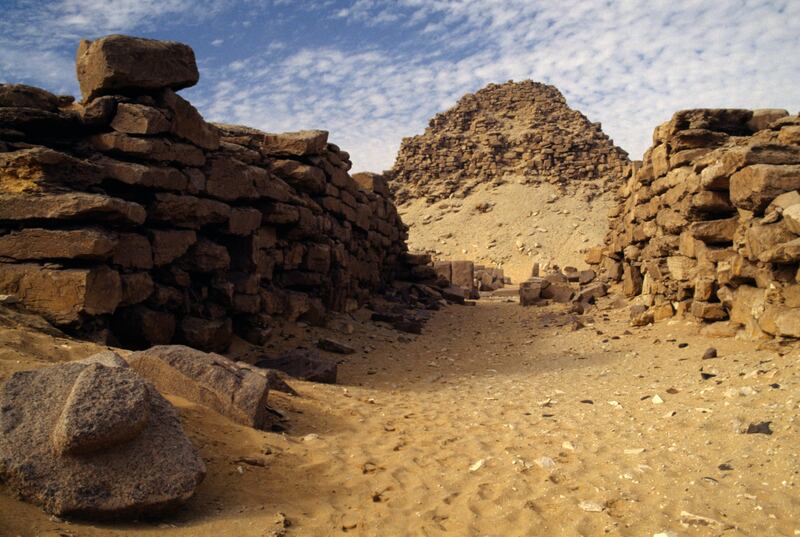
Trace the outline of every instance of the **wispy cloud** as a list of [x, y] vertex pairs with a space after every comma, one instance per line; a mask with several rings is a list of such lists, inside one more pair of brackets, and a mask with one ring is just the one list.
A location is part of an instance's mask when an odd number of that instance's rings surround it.
[[[200, 53], [202, 84], [187, 93], [207, 116], [216, 120], [245, 123], [272, 131], [305, 128], [328, 128], [334, 141], [351, 152], [356, 168], [381, 170], [390, 167], [402, 137], [421, 132], [432, 115], [488, 83], [530, 78], [558, 86], [572, 105], [603, 125], [605, 131], [635, 158], [648, 146], [653, 127], [682, 107], [788, 107], [796, 113], [800, 99], [800, 2], [789, 0], [617, 0], [368, 0], [312, 2], [273, 0], [204, 4], [187, 0], [156, 0], [110, 2], [62, 0], [59, 9], [32, 9], [27, 1], [14, 5], [20, 16], [3, 17], [0, 36], [0, 78], [26, 78], [53, 86], [73, 68], [71, 54], [62, 54], [60, 46], [74, 47], [74, 36], [93, 28], [92, 33], [145, 31], [164, 24], [183, 34], [189, 21], [196, 25], [193, 33], [225, 36], [224, 43]], [[32, 52], [41, 65], [32, 66], [8, 47], [11, 40], [25, 43], [17, 49]], [[29, 29], [44, 21], [55, 23], [50, 37]]]

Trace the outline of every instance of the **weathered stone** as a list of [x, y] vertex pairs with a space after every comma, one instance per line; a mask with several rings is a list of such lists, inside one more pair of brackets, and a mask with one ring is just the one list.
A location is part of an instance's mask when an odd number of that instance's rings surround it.
[[451, 261], [451, 268], [452, 274], [451, 283], [468, 291], [472, 290], [474, 287], [474, 263], [471, 261]]
[[117, 240], [114, 235], [97, 229], [67, 230], [54, 230], [31, 228], [26, 228], [0, 237], [0, 258], [8, 258], [18, 260], [72, 259], [81, 260], [100, 260], [107, 259], [115, 248]]
[[577, 301], [584, 302], [589, 302], [596, 301], [597, 299], [607, 295], [607, 285], [603, 282], [598, 281], [587, 285], [580, 290], [575, 298]]
[[792, 263], [800, 260], [800, 238], [797, 238], [775, 246], [759, 254], [758, 258], [760, 262], [779, 263]]
[[126, 224], [142, 224], [146, 216], [144, 208], [138, 204], [103, 195], [76, 192], [54, 194], [0, 194], [0, 220], [20, 221], [31, 220], [96, 220]]
[[701, 221], [691, 223], [688, 230], [692, 237], [707, 244], [724, 244], [731, 243], [738, 223], [738, 217], [734, 217], [728, 219]]
[[289, 184], [301, 190], [314, 194], [318, 194], [325, 191], [326, 177], [324, 173], [321, 169], [298, 162], [294, 160], [285, 160], [279, 159], [272, 162], [272, 171], [279, 177], [283, 179]]
[[188, 188], [188, 177], [176, 168], [119, 161], [106, 157], [96, 160], [106, 175], [111, 178], [126, 184], [161, 189], [182, 191]]
[[33, 147], [15, 151], [0, 153], [0, 192], [11, 194], [42, 192], [48, 191], [55, 187], [71, 186], [83, 188], [99, 183], [102, 178], [101, 170], [91, 162], [73, 157], [69, 155], [44, 147]]
[[110, 132], [93, 135], [89, 140], [92, 146], [97, 150], [109, 153], [162, 162], [172, 162], [186, 166], [202, 166], [205, 162], [205, 156], [201, 150], [191, 145], [160, 138], [143, 138], [131, 136], [120, 132]]
[[152, 249], [149, 240], [145, 236], [133, 233], [121, 233], [117, 235], [117, 241], [113, 252], [112, 263], [123, 268], [146, 269], [151, 269], [153, 266], [153, 258]]
[[180, 321], [179, 330], [180, 338], [189, 346], [206, 351], [213, 352], [225, 352], [230, 344], [232, 336], [232, 323], [229, 318], [213, 320], [202, 319], [197, 317], [186, 317]]
[[542, 288], [541, 293], [541, 297], [545, 299], [551, 299], [557, 302], [564, 303], [571, 301], [575, 294], [575, 292], [567, 283], [555, 283], [551, 282], [550, 284]]
[[268, 133], [263, 136], [262, 149], [268, 154], [272, 156], [299, 156], [319, 155], [325, 150], [328, 136], [328, 132], [320, 130], [312, 130], [275, 134]]
[[700, 319], [714, 321], [718, 321], [726, 319], [728, 316], [727, 312], [721, 303], [716, 303], [702, 302], [696, 300], [692, 302], [691, 309], [691, 314]]
[[98, 364], [90, 364], [78, 375], [52, 431], [52, 442], [55, 455], [83, 455], [129, 442], [138, 436], [148, 424], [150, 408], [150, 392], [146, 383], [133, 372], [126, 368], [111, 368]]
[[282, 353], [277, 357], [264, 356], [254, 363], [257, 367], [273, 369], [283, 372], [293, 377], [313, 382], [335, 384], [337, 379], [337, 361], [321, 355], [318, 351], [307, 349], [299, 348]]
[[135, 134], [150, 135], [162, 133], [168, 131], [170, 127], [170, 122], [162, 112], [156, 108], [139, 104], [127, 103], [119, 103], [117, 107], [115, 116], [110, 125], [115, 131], [128, 134]]
[[262, 215], [259, 210], [252, 208], [244, 208], [232, 207], [228, 223], [228, 233], [236, 235], [244, 236], [253, 234], [261, 226]]
[[186, 45], [168, 41], [161, 41], [121, 35], [110, 35], [94, 41], [81, 40], [77, 53], [76, 65], [79, 84], [84, 101], [89, 101], [101, 95], [120, 93], [138, 94], [165, 88], [176, 90], [192, 86], [200, 79], [192, 49]]
[[188, 141], [197, 146], [210, 151], [218, 150], [220, 143], [219, 131], [212, 125], [206, 122], [194, 106], [170, 89], [165, 89], [161, 94], [161, 100], [166, 108], [170, 110], [172, 118], [169, 131], [178, 137]]
[[744, 254], [751, 260], [758, 260], [762, 254], [781, 244], [788, 243], [797, 237], [787, 229], [783, 222], [779, 222], [774, 224], [761, 225], [756, 223], [748, 227], [745, 232], [745, 245]]
[[231, 201], [242, 199], [257, 199], [269, 188], [269, 184], [273, 181], [265, 169], [249, 165], [230, 157], [218, 157], [210, 160], [207, 175], [206, 190], [210, 195], [222, 200]]
[[641, 293], [643, 280], [641, 272], [639, 268], [628, 264], [624, 264], [622, 279], [623, 281], [623, 293], [628, 297], [632, 297]]
[[200, 272], [210, 272], [226, 270], [230, 267], [231, 259], [228, 250], [223, 246], [201, 237], [191, 248], [187, 255], [187, 260], [186, 264], [188, 270]]
[[783, 210], [782, 215], [783, 219], [788, 230], [800, 236], [800, 203], [795, 203], [797, 204], [791, 205]]
[[334, 353], [341, 354], [351, 354], [355, 353], [355, 349], [345, 344], [330, 338], [320, 338], [317, 342], [317, 347], [323, 350]]
[[135, 273], [121, 274], [122, 294], [122, 298], [120, 302], [120, 306], [127, 306], [143, 302], [148, 299], [154, 290], [154, 283], [150, 275], [145, 272], [139, 272]]
[[57, 111], [59, 100], [57, 96], [42, 89], [22, 84], [0, 84], [0, 107], [13, 107], [34, 108], [52, 112]]
[[76, 114], [69, 112], [50, 112], [36, 108], [25, 108], [21, 107], [9, 108], [0, 107], [0, 132], [4, 132], [4, 138], [11, 134], [10, 139], [21, 138], [27, 138], [31, 140], [44, 141], [54, 140], [59, 138], [63, 140], [76, 139], [82, 134], [82, 127]]
[[172, 342], [176, 329], [176, 321], [174, 315], [166, 312], [156, 311], [141, 305], [120, 309], [115, 315], [112, 323], [115, 334], [126, 348], [141, 349], [154, 345], [163, 345]]
[[14, 294], [25, 307], [56, 324], [65, 324], [80, 320], [82, 315], [100, 315], [113, 312], [122, 299], [122, 291], [119, 273], [104, 266], [90, 269], [50, 269], [31, 264], [0, 264], [0, 293]]
[[194, 231], [186, 230], [152, 230], [150, 233], [152, 244], [153, 263], [156, 267], [165, 265], [182, 256], [197, 242], [197, 236]]
[[268, 415], [267, 402], [269, 387], [265, 377], [221, 355], [202, 352], [185, 346], [170, 345], [153, 347], [147, 350], [133, 353], [127, 360], [132, 369], [153, 382], [161, 392], [177, 395], [191, 401], [208, 407], [236, 422], [253, 428], [262, 428], [266, 425]]
[[784, 109], [754, 109], [752, 118], [748, 121], [747, 126], [754, 132], [769, 128], [771, 124], [780, 119], [789, 115], [788, 111]]
[[598, 265], [602, 263], [603, 257], [603, 246], [596, 246], [587, 250], [584, 260], [587, 264], [592, 265]]
[[780, 194], [790, 191], [800, 189], [800, 165], [785, 166], [758, 164], [746, 167], [731, 176], [730, 189], [732, 203], [737, 207], [761, 214], [773, 199]]
[[[9, 488], [25, 499], [41, 505], [45, 511], [58, 516], [78, 516], [100, 518], [151, 516], [173, 509], [190, 498], [205, 475], [205, 466], [181, 428], [177, 413], [152, 385], [140, 379], [127, 368], [74, 363], [15, 373], [0, 389], [0, 476]], [[81, 455], [59, 455], [60, 450]]]
[[390, 193], [387, 180], [384, 176], [370, 172], [362, 172], [351, 175], [351, 177], [361, 189], [379, 194], [383, 196], [388, 197]]
[[230, 206], [218, 201], [190, 196], [159, 193], [154, 196], [154, 200], [148, 210], [148, 215], [152, 220], [160, 222], [167, 222], [180, 227], [192, 229], [198, 229], [211, 224], [226, 224], [231, 212]]

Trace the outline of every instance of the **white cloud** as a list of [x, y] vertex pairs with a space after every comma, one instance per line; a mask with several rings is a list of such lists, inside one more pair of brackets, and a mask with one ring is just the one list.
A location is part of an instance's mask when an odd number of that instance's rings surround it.
[[[233, 25], [259, 27], [274, 16], [273, 8], [296, 10], [298, 19], [289, 19], [263, 42], [237, 46], [234, 35], [218, 48], [223, 59], [203, 63], [202, 84], [186, 93], [210, 119], [243, 123], [274, 131], [313, 128], [329, 128], [332, 141], [351, 152], [356, 169], [382, 170], [391, 166], [401, 138], [421, 132], [432, 115], [488, 83], [529, 78], [558, 86], [572, 107], [601, 122], [605, 131], [637, 159], [649, 144], [653, 128], [678, 109], [693, 107], [785, 107], [796, 113], [800, 102], [800, 4], [795, 0], [373, 0], [308, 3], [273, 0], [262, 5], [258, 1]], [[52, 7], [23, 11], [0, 19], [0, 78], [30, 78], [55, 83], [68, 73], [72, 85], [72, 56], [57, 50], [54, 43], [68, 43], [73, 50], [77, 36], [159, 26], [174, 19], [200, 20], [210, 13], [224, 13], [226, 3], [183, 0], [63, 0]], [[297, 20], [310, 24], [311, 35], [297, 35]]]

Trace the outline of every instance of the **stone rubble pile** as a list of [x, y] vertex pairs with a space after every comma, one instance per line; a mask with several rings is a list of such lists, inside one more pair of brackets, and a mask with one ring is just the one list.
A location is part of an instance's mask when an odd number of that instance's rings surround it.
[[83, 103], [23, 85], [0, 85], [0, 294], [15, 294], [24, 306], [58, 325], [84, 331], [110, 331], [122, 345], [134, 348], [177, 342], [205, 350], [224, 351], [234, 333], [256, 344], [262, 344], [275, 320], [320, 322], [326, 311], [352, 311], [393, 280], [406, 248], [406, 231], [381, 177], [349, 176], [350, 156], [328, 141], [326, 131], [269, 134], [245, 127], [209, 124], [176, 90], [193, 85], [199, 80], [193, 52], [186, 45], [115, 35], [79, 45], [77, 68]]
[[505, 181], [510, 175], [531, 183], [547, 182], [564, 186], [578, 180], [588, 188], [603, 192], [617, 187], [624, 170], [629, 163], [627, 154], [619, 148], [602, 132], [600, 124], [590, 122], [584, 115], [568, 106], [565, 99], [555, 87], [527, 80], [519, 83], [491, 84], [476, 93], [464, 95], [452, 109], [434, 116], [424, 134], [403, 139], [393, 168], [388, 174], [396, 202], [401, 205], [412, 199], [423, 198], [433, 202], [453, 196], [464, 197], [478, 185]]
[[530, 278], [519, 285], [519, 301], [521, 306], [544, 305], [551, 301], [558, 303], [572, 303], [572, 311], [582, 314], [600, 298], [606, 296], [608, 291], [608, 284], [602, 279], [598, 279], [596, 273], [593, 269], [581, 270], [568, 266], [561, 269], [557, 266], [550, 267], [547, 274], [542, 276], [539, 264], [535, 263]]
[[643, 162], [632, 165], [625, 185], [619, 191], [619, 205], [611, 214], [610, 230], [603, 246], [590, 250], [585, 261], [601, 267], [601, 272], [613, 281], [621, 281], [624, 294], [634, 299], [633, 323], [642, 324], [684, 313], [715, 324], [705, 329], [707, 333], [734, 334], [740, 332], [747, 337], [800, 337], [800, 117], [781, 110], [699, 109], [677, 112], [670, 121], [654, 129], [653, 146], [645, 153]]

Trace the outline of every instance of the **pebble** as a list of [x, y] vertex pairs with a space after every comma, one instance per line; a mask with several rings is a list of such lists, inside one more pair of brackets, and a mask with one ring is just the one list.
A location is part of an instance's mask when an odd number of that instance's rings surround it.
[[715, 358], [718, 356], [717, 349], [713, 347], [710, 347], [705, 351], [703, 355], [703, 359], [710, 359]]
[[591, 501], [580, 501], [579, 506], [583, 511], [590, 512], [601, 512], [605, 509], [601, 504]]
[[473, 472], [477, 471], [483, 467], [485, 463], [485, 459], [481, 459], [473, 463], [469, 468], [469, 472]]
[[663, 404], [664, 402], [664, 400], [657, 394], [651, 398], [653, 404]]
[[556, 467], [556, 463], [552, 458], [544, 456], [539, 458], [534, 461], [539, 467], [546, 470], [553, 469]]

